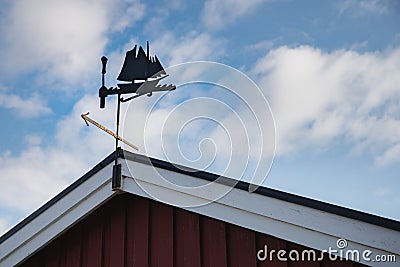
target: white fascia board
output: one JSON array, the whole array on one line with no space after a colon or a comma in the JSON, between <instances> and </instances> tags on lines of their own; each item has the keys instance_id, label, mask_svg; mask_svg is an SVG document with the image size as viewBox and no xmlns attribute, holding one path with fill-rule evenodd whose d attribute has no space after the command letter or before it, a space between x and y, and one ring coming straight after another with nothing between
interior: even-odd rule
<instances>
[{"instance_id":1,"label":"white fascia board","mask_svg":"<svg viewBox=\"0 0 400 267\"><path fill-rule=\"evenodd\" d=\"M397 264L400 260L400 232L390 229L312 208L235 188L219 183L213 183L208 186L193 188L200 184L204 184L204 180L188 175L155 167L151 165L129 160L122 164L123 180L123 191L157 200L162 202L250 229L322 251L330 248L337 249L336 242L339 238L345 238L348 243L347 249L343 249L343 253L347 250L357 250L361 253L366 250L370 250L373 255L396 255ZM167 181L184 181L185 187L179 187ZM369 265L379 266L378 262L370 263L361 258L360 262ZM213 201L223 192L228 192L225 196ZM166 176L167 182L161 178ZM388 262L383 266L390 266Z\"/></svg>"},{"instance_id":2,"label":"white fascia board","mask_svg":"<svg viewBox=\"0 0 400 267\"><path fill-rule=\"evenodd\" d=\"M112 164L110 164L96 173L44 211L23 227L16 232L2 243L0 245L0 267L14 266L24 260L57 237L79 221L96 208L115 194L111 189L111 184Z\"/></svg>"}]
</instances>

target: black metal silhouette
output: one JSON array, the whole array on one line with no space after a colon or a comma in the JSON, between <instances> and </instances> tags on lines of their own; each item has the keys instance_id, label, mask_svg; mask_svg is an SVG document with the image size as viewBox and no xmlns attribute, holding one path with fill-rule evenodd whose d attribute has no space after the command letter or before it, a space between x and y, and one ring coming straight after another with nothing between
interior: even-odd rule
<instances>
[{"instance_id":1,"label":"black metal silhouette","mask_svg":"<svg viewBox=\"0 0 400 267\"><path fill-rule=\"evenodd\" d=\"M136 94L135 96L125 99L121 99L122 103L128 101L138 96L146 94L150 97L153 92L162 91L168 91L176 89L176 86L171 84L167 85L158 85L158 82L168 76L157 57L158 56L151 57L149 51L149 45L147 41L147 55L141 46L137 50L137 45L131 50L127 52L122 68L117 80L130 83L118 83L116 88L112 87L108 89L104 84L104 77L107 61L107 57L102 57L103 71L102 69L103 81L102 87L99 90L100 104L100 108L105 108L105 99L108 95Z\"/></svg>"},{"instance_id":2,"label":"black metal silhouette","mask_svg":"<svg viewBox=\"0 0 400 267\"><path fill-rule=\"evenodd\" d=\"M100 108L105 108L106 97L110 95L118 95L117 102L117 122L116 137L119 133L120 107L121 102L126 102L143 95L151 96L153 92L162 91L168 91L175 90L176 86L171 84L158 85L158 82L168 76L157 57L158 56L150 57L149 44L147 41L147 52L146 54L141 46L140 46L137 53L137 46L127 52L122 68L117 80L129 83L119 83L116 88L110 87L108 89L105 85L105 81L106 67L108 59L104 56L101 58L102 66L102 85L99 90L100 104ZM121 188L122 177L121 168L121 164L118 164L118 151L120 150L118 146L118 138L116 138L115 151L115 163L113 167L112 182L112 189L117 190ZM125 94L135 94L125 99L120 96Z\"/></svg>"}]
</instances>

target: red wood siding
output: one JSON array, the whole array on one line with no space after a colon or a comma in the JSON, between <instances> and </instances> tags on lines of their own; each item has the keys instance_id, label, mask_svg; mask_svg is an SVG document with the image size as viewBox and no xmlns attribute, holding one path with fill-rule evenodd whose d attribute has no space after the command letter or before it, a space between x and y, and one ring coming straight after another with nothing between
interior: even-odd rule
<instances>
[{"instance_id":1,"label":"red wood siding","mask_svg":"<svg viewBox=\"0 0 400 267\"><path fill-rule=\"evenodd\" d=\"M280 261L275 257L271 260L257 261L257 251L262 249L266 243L269 251L283 249L287 251L296 250L300 253L307 248L290 242L197 214L140 197L128 194L121 194L112 199L25 261L21 266L42 266L46 267L55 266L82 267L154 266L273 266L277 267L324 266L363 266L357 263L341 261L331 262L327 256L320 262L304 262Z\"/></svg>"}]
</instances>

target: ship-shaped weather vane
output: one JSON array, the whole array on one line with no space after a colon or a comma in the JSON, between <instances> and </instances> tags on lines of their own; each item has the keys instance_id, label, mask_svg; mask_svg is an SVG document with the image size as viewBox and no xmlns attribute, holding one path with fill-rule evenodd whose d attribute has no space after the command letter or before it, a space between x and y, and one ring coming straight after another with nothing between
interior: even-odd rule
<instances>
[{"instance_id":1,"label":"ship-shaped weather vane","mask_svg":"<svg viewBox=\"0 0 400 267\"><path fill-rule=\"evenodd\" d=\"M138 49L136 44L132 50L127 52L123 65L117 80L126 83L118 83L116 87L106 88L105 83L106 66L108 60L104 55L101 59L102 65L102 85L99 90L100 104L100 108L105 108L106 98L111 95L117 95L116 134L105 127L88 117L88 113L80 115L85 121L88 126L89 122L93 124L111 135L115 138L115 163L113 167L112 184L113 190L120 189L122 177L121 170L121 164L118 164L118 141L121 141L138 151L138 147L119 136L119 131L120 109L121 102L126 102L143 95L151 96L154 92L175 90L176 86L171 84L167 85L161 85L157 83L168 76L157 57L158 56L150 57L149 44L147 41L147 53L140 45ZM127 98L121 96L129 94Z\"/></svg>"}]
</instances>

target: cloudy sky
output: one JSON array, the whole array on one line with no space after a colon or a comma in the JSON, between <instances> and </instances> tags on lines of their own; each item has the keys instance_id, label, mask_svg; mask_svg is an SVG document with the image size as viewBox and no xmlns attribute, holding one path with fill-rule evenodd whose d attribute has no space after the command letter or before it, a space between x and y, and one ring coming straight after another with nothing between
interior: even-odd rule
<instances>
[{"instance_id":1,"label":"cloudy sky","mask_svg":"<svg viewBox=\"0 0 400 267\"><path fill-rule=\"evenodd\" d=\"M90 110L92 118L115 130L115 98L108 97L106 109L100 111L97 94L100 85L101 55L109 57L107 86L114 86L126 51L135 44L144 45L149 39L151 52L157 54L164 67L197 60L218 62L239 70L255 82L270 105L274 120L276 135L262 135L263 141L276 140L276 155L269 174L262 185L386 217L400 219L400 112L400 3L395 0L282 1L262 0L155 1L123 0L115 1L97 0L0 0L0 121L1 125L0 154L0 234L13 226L67 186L112 152L114 145L112 138L92 126L86 127L79 115ZM176 120L187 121L184 103L193 98L201 102L189 102L193 123L178 126L181 139L176 142L188 160L183 164L226 174L241 180L248 171L234 169L230 172L223 172L227 157L238 167L247 159L251 170L259 159L268 172L272 153L258 157L257 147L272 150L270 146L262 146L255 132L258 126L251 122L252 114L242 107L225 88L207 88L193 85L180 88L170 93L148 115L148 109L156 98L140 98L130 105L124 105L125 118L124 137L142 147L140 153L181 163L178 157L172 159L155 144L157 140L167 150L176 138ZM226 101L238 108L233 111L212 105ZM218 126L222 122L226 125L240 125L229 130ZM252 106L252 110L267 110L268 106ZM202 116L216 116L213 120L201 120ZM167 115L177 106L182 107L171 116ZM141 124L147 118L145 132ZM244 119L235 121L237 113ZM206 160L196 161L202 155ZM244 89L252 93L251 86ZM230 136L235 141L229 145Z\"/></svg>"}]
</instances>

